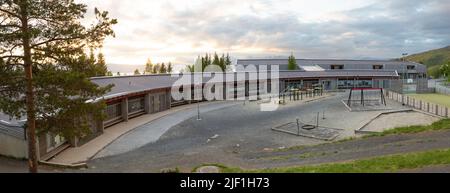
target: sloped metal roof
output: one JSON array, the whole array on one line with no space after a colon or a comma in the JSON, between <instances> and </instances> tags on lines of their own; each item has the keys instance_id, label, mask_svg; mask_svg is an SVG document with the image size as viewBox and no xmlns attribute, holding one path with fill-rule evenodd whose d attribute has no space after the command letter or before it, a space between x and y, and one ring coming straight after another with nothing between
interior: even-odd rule
<instances>
[{"instance_id":1,"label":"sloped metal roof","mask_svg":"<svg viewBox=\"0 0 450 193\"><path fill-rule=\"evenodd\" d=\"M297 59L297 65L302 66L319 66L325 69L330 69L330 65L345 65L344 69L349 70L358 70L367 69L365 70L373 69L373 65L382 65L387 70L396 70L400 72L404 71L408 65L412 65L416 66L416 70L421 73L426 73L427 71L426 66L418 63L406 61L379 60L350 60L346 59L342 60L338 59ZM288 59L240 59L236 61L238 65L280 65L280 69L286 70L288 63Z\"/></svg>"},{"instance_id":2,"label":"sloped metal roof","mask_svg":"<svg viewBox=\"0 0 450 193\"><path fill-rule=\"evenodd\" d=\"M15 137L23 140L25 139L25 132L23 127L23 123L20 121L12 118L8 116L1 112L0 113L0 133Z\"/></svg>"},{"instance_id":3,"label":"sloped metal roof","mask_svg":"<svg viewBox=\"0 0 450 193\"><path fill-rule=\"evenodd\" d=\"M144 75L132 76L110 77L104 77L92 78L91 81L101 86L106 86L110 84L114 84L114 86L110 92L104 98L111 98L138 92L164 88L171 88L179 78L179 77L166 74L167 75ZM337 77L335 78L344 77L398 77L397 71L381 70L327 70L323 71L279 71L279 79L304 78ZM204 77L202 82L211 82L211 77ZM228 73L228 75L237 75L237 73ZM222 73L216 73L219 75L226 75ZM256 74L258 72L252 72ZM257 77L256 75L251 77ZM248 78L246 79L253 80Z\"/></svg>"}]
</instances>

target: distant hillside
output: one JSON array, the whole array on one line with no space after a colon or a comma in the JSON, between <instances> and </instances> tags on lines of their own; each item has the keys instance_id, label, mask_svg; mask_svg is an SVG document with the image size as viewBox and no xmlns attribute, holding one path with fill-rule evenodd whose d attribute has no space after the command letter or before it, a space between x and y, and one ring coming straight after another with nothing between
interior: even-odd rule
<instances>
[{"instance_id":1,"label":"distant hillside","mask_svg":"<svg viewBox=\"0 0 450 193\"><path fill-rule=\"evenodd\" d=\"M412 61L426 65L428 67L429 75L434 76L439 76L439 69L441 65L446 63L450 61L450 46L449 46L442 48L412 55L406 57L407 61Z\"/></svg>"}]
</instances>

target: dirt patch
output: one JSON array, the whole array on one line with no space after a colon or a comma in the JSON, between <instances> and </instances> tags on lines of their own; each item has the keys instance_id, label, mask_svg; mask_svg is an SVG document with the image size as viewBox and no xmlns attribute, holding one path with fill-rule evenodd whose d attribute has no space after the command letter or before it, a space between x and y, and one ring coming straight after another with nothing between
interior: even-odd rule
<instances>
[{"instance_id":1,"label":"dirt patch","mask_svg":"<svg viewBox=\"0 0 450 193\"><path fill-rule=\"evenodd\" d=\"M374 120L364 127L363 126L362 131L377 132L382 132L389 129L401 127L415 126L424 125L430 125L435 122L439 120L439 118L423 113L415 111L411 111L407 112L403 112L384 114L380 116Z\"/></svg>"}]
</instances>

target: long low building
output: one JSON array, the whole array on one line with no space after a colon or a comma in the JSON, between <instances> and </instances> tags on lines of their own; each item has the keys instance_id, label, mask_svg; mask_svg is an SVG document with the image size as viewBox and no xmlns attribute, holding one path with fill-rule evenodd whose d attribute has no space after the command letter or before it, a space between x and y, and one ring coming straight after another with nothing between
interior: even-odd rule
<instances>
[{"instance_id":1,"label":"long low building","mask_svg":"<svg viewBox=\"0 0 450 193\"><path fill-rule=\"evenodd\" d=\"M305 89L320 85L325 90L337 90L357 87L401 89L400 79L404 77L408 79L419 80L427 77L425 65L409 62L378 61L370 60L297 60L300 69L291 71L287 70L287 59L261 59L257 60L238 60L236 64L246 67L254 65L258 68L264 65L270 66L269 71L259 72L244 72L240 71L228 73L216 73L211 77L203 77L202 82L203 86L220 83L223 87L223 98L227 100L234 99L245 99L251 95L262 96L272 91L272 82L278 81L279 92L293 87L301 89ZM101 135L105 129L121 122L125 122L140 115L156 113L172 108L172 107L191 103L192 99L175 100L172 96L173 89L182 76L164 74L162 75L151 75L104 77L91 78L91 81L101 86L113 84L113 89L101 99L108 105L105 111L106 119L99 123L93 123L92 134L84 139L65 139L59 135L49 134L38 136L38 144L39 158L46 161L68 146L80 146L97 136ZM24 120L20 121L12 120L0 113L0 154L23 158L27 157L26 152L26 138L23 126ZM194 95L198 89L194 81L187 88L175 88L180 92ZM277 72L271 71L272 65L278 65L281 71ZM258 80L261 75L267 76L267 79ZM212 79L216 76L222 76L224 79ZM273 79L272 74L278 75Z\"/></svg>"}]
</instances>

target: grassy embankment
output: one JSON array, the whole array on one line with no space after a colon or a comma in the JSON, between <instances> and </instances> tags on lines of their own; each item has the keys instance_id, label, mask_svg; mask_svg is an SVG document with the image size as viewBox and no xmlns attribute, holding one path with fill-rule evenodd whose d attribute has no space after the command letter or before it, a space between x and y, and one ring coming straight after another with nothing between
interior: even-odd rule
<instances>
[{"instance_id":1,"label":"grassy embankment","mask_svg":"<svg viewBox=\"0 0 450 193\"><path fill-rule=\"evenodd\" d=\"M404 154L379 157L367 159L348 162L306 166L276 168L253 170L245 170L238 168L232 168L220 165L215 165L221 168L221 172L226 173L243 173L241 172L250 173L381 173L396 172L400 170L423 168L423 167L450 164L450 149L443 150L439 150L424 152Z\"/></svg>"},{"instance_id":2,"label":"grassy embankment","mask_svg":"<svg viewBox=\"0 0 450 193\"><path fill-rule=\"evenodd\" d=\"M342 163L322 164L323 165L304 166L280 168L275 168L255 170L245 170L238 168L229 167L218 164L211 164L220 168L223 173L238 173L242 172L255 173L366 173L389 172L395 172L399 170L421 168L427 166L446 164L450 164L450 149L445 150L440 150L425 152L396 155L379 157ZM428 126L419 126L403 127L385 131L381 133L366 136L365 138L372 137L380 137L390 135L416 133L428 131L434 131L450 129L450 119L446 119L434 123ZM342 143L349 140L343 140L336 143ZM303 145L297 149L305 148ZM363 139L352 139L355 140L365 140ZM298 148L289 148L291 150Z\"/></svg>"}]
</instances>

